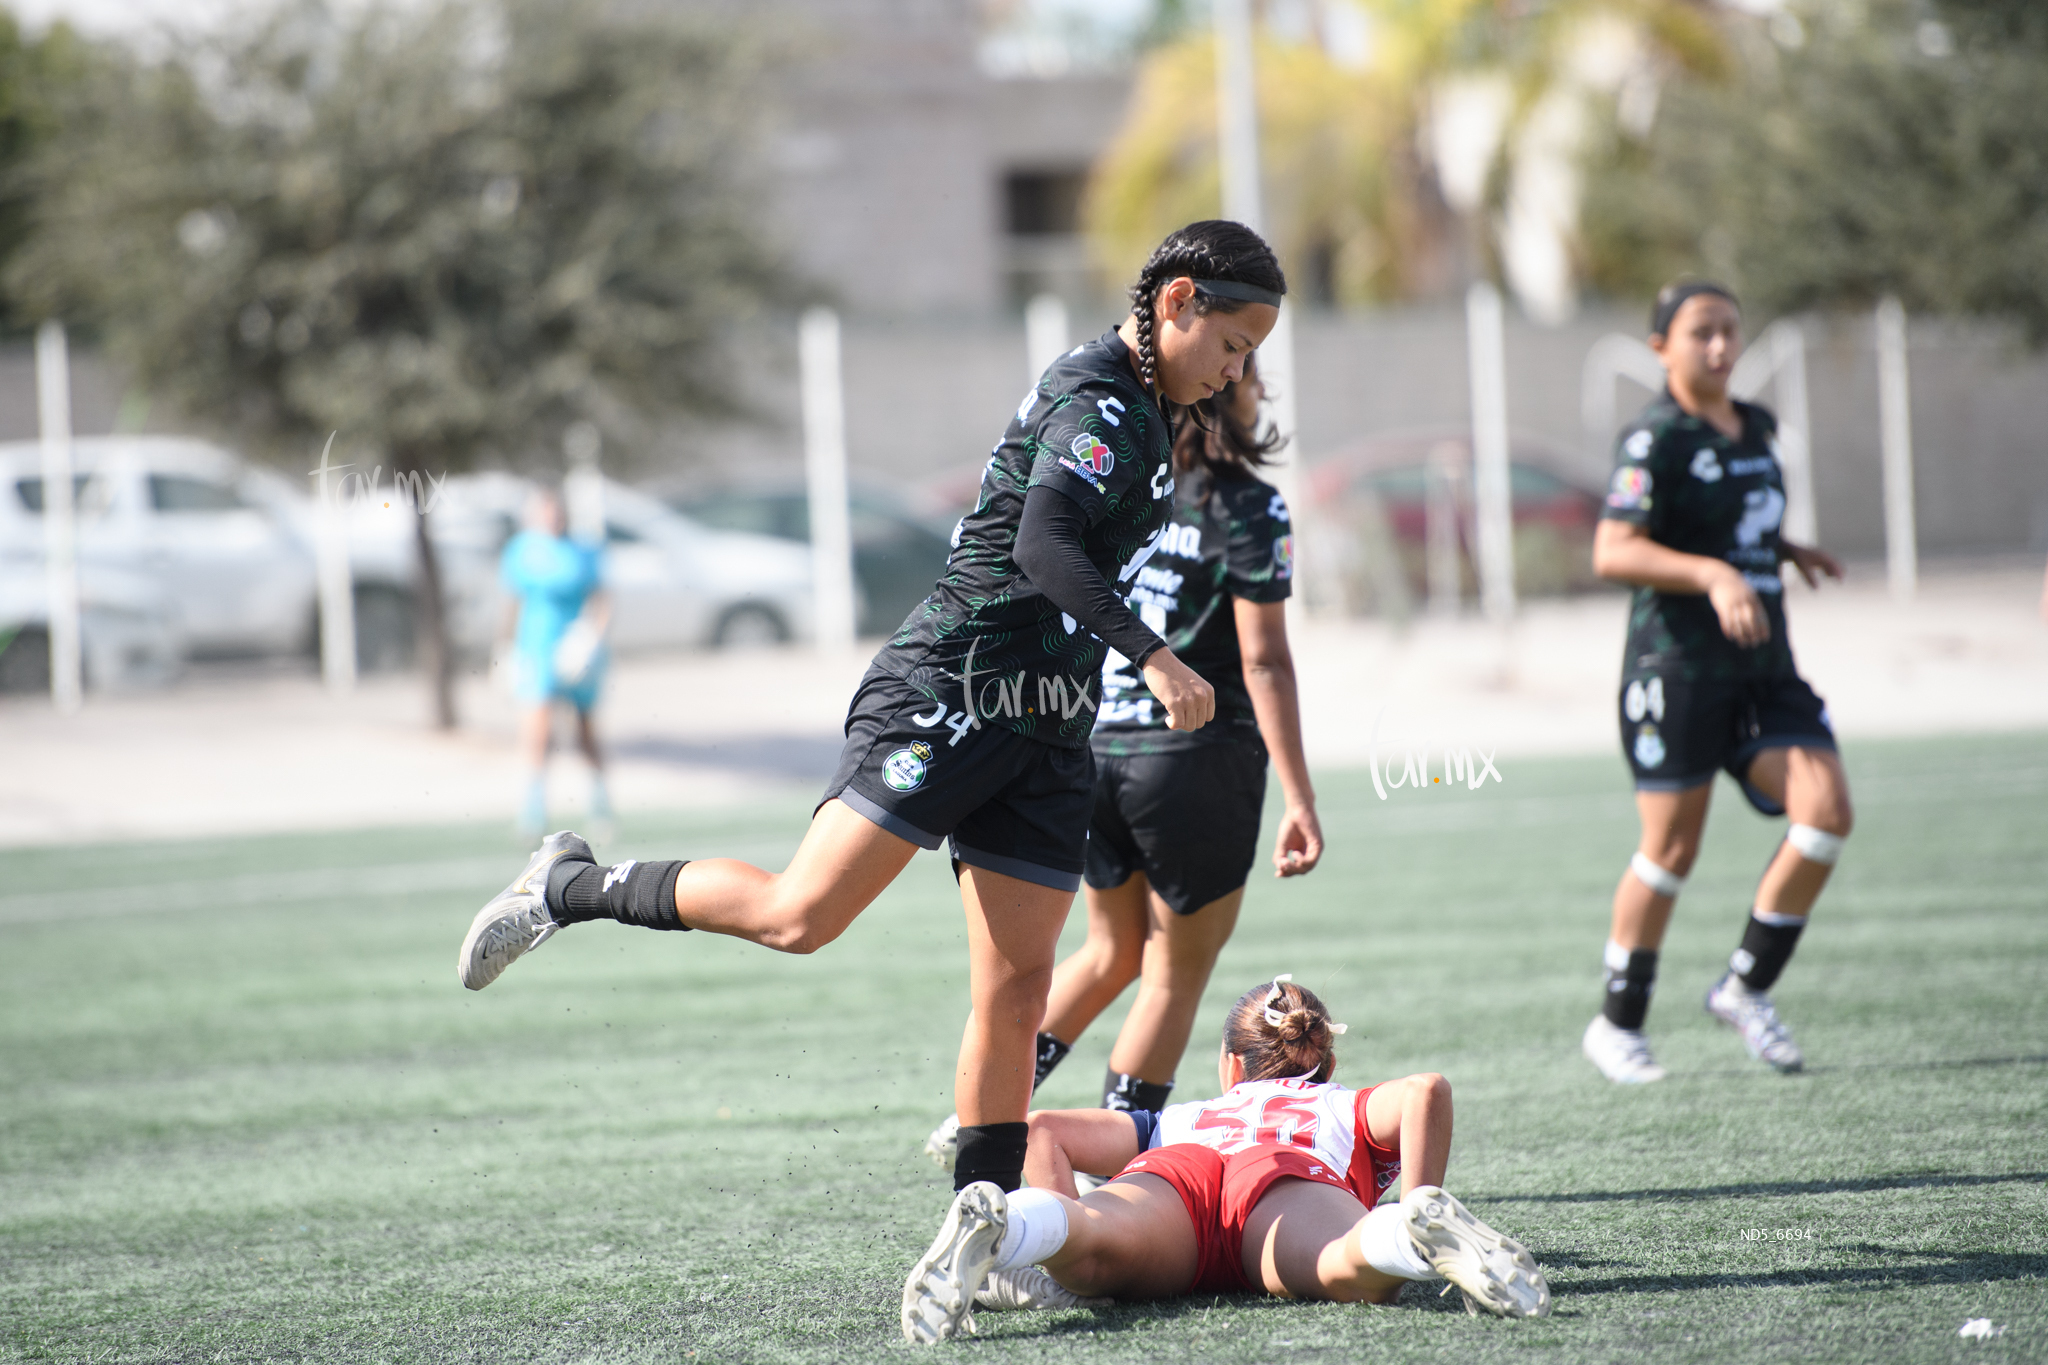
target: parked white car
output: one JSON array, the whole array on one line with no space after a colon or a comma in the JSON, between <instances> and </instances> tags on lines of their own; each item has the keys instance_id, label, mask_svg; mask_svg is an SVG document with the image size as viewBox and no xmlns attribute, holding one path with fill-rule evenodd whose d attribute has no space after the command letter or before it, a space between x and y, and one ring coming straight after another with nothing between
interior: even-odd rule
<instances>
[{"instance_id":1,"label":"parked white car","mask_svg":"<svg viewBox=\"0 0 2048 1365\"><path fill-rule=\"evenodd\" d=\"M175 626L176 610L168 594L151 579L95 565L82 565L79 574L81 662L84 684L96 690L121 690L162 685L176 676L183 661L183 647ZM0 551L0 693L47 692L51 686L48 586L40 557L30 562Z\"/></svg>"},{"instance_id":2,"label":"parked white car","mask_svg":"<svg viewBox=\"0 0 2048 1365\"><path fill-rule=\"evenodd\" d=\"M101 616L85 633L89 672L100 684L114 681L107 665L116 657L276 654L311 650L316 639L315 546L319 522L310 484L249 463L213 445L190 439L133 436L78 439L73 454L82 594ZM613 643L619 650L762 643L802 638L811 632L809 548L761 535L709 529L622 485L606 480L607 578L615 596ZM516 531L532 482L503 473L451 477L439 484L430 519L453 644L463 656L485 657L504 614L497 564L504 542ZM416 550L413 507L386 481L355 480L340 493L349 546L360 665L372 669L401 666L411 658L415 613ZM43 612L42 470L39 444L0 444L0 650L22 645L9 674L32 673ZM120 675L141 681L167 672L141 663ZM135 644L135 621L152 619L148 648ZM127 643L109 653L94 643L122 634Z\"/></svg>"},{"instance_id":3,"label":"parked white car","mask_svg":"<svg viewBox=\"0 0 2048 1365\"><path fill-rule=\"evenodd\" d=\"M606 531L605 582L614 599L610 642L616 651L777 643L810 636L812 629L810 553L808 547L769 536L712 529L625 485L605 479L602 498ZM466 651L486 649L504 611L497 587L497 561L504 542L517 530L533 483L507 474L477 474L446 479L432 511L435 540L451 595L482 606L451 606L451 628ZM413 551L411 516L371 498L349 512L350 542L359 585L367 569L410 563Z\"/></svg>"},{"instance_id":4,"label":"parked white car","mask_svg":"<svg viewBox=\"0 0 2048 1365\"><path fill-rule=\"evenodd\" d=\"M153 581L169 599L173 628L188 655L272 653L306 648L310 641L313 570L309 550L284 509L296 491L280 475L248 466L225 452L196 441L119 437L79 439L73 446L80 572L110 572ZM0 550L11 563L40 570L43 555L41 451L34 442L0 444Z\"/></svg>"}]
</instances>

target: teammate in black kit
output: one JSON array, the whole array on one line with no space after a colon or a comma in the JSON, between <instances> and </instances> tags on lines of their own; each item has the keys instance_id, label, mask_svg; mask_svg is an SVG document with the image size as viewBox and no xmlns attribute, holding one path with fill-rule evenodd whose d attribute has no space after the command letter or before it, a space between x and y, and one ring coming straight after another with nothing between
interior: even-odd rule
<instances>
[{"instance_id":1,"label":"teammate in black kit","mask_svg":"<svg viewBox=\"0 0 2048 1365\"><path fill-rule=\"evenodd\" d=\"M1852 827L1850 795L1824 705L1795 668L1787 633L1779 565L1789 560L1811 586L1819 573L1841 578L1834 558L1779 535L1785 502L1773 416L1764 408L1730 399L1726 384L1740 350L1740 314L1732 294L1716 284L1682 281L1659 292L1649 338L1666 366L1669 386L1620 436L1615 472L1595 540L1594 567L1605 578L1635 585L1619 700L1623 746L1635 777L1643 840L1615 894L1603 1010L1585 1031L1584 1052L1612 1081L1647 1082L1664 1078L1642 1035L1662 936L1697 851L1717 769L1729 772L1759 812L1791 818L1784 840L1762 876L1742 939L1726 973L1707 995L1706 1010L1738 1030L1752 1055L1782 1071L1798 1070L1804 1060L1766 993L1784 968Z\"/></svg>"},{"instance_id":2,"label":"teammate in black kit","mask_svg":"<svg viewBox=\"0 0 2048 1365\"><path fill-rule=\"evenodd\" d=\"M1102 1100L1106 1108L1158 1110L1165 1104L1211 969L1235 925L1258 840L1270 747L1288 802L1273 860L1279 876L1311 871L1322 854L1322 838L1301 744L1299 713L1283 612L1293 573L1292 522L1281 494L1253 474L1280 442L1255 434L1262 389L1253 360L1242 378L1181 422L1175 445L1175 510L1152 558L1138 571L1128 599L1139 615L1216 692L1216 721L1196 732L1169 729L1166 711L1121 652L1107 655L1093 739L1096 779L1087 851L1088 941L1056 969L1038 1049L1034 1088L1063 1059L1080 1034L1136 978L1140 989L1112 1052ZM956 1115L932 1134L925 1150L942 1162L950 1158Z\"/></svg>"},{"instance_id":3,"label":"teammate in black kit","mask_svg":"<svg viewBox=\"0 0 2048 1365\"><path fill-rule=\"evenodd\" d=\"M1282 495L1252 473L1279 446L1278 436L1256 434L1263 387L1250 365L1244 378L1212 402L1206 424L1184 423L1176 446L1177 492L1174 518L1130 597L1140 614L1216 690L1216 722L1195 733L1169 730L1163 707L1122 657L1112 653L1105 665L1102 712L1093 735L1097 780L1087 866L1089 938L1056 972L1040 1047L1041 1066L1068 1046L1136 978L1139 991L1111 1053L1103 1100L1106 1108L1159 1110L1167 1100L1210 971L1235 925L1257 848L1269 754L1287 800L1273 857L1277 876L1296 876L1314 869L1322 854L1322 836L1303 752L1293 664L1284 625L1294 561L1291 518Z\"/></svg>"},{"instance_id":4,"label":"teammate in black kit","mask_svg":"<svg viewBox=\"0 0 2048 1365\"><path fill-rule=\"evenodd\" d=\"M1133 289L1133 313L1120 328L1063 356L1023 399L988 464L977 508L961 522L943 578L877 656L850 707L843 759L788 870L776 875L731 859L594 866L585 842L565 831L547 838L519 877L475 918L458 963L463 984L477 990L565 925L603 917L660 929L708 929L790 952L812 952L837 938L922 848L950 839L968 922L973 1016L963 1041L955 1092L962 1128L955 1183L989 1180L1015 1189L1023 1167L1034 1036L1042 1017L1060 928L1081 878L1093 775L1088 745L1103 654L1110 645L1138 663L1176 729L1197 730L1214 714L1213 691L1125 606L1119 593L1154 550L1172 503L1170 411L1205 399L1241 376L1245 360L1273 327L1286 282L1268 246L1239 224L1207 220L1176 231L1154 253Z\"/></svg>"}]
</instances>

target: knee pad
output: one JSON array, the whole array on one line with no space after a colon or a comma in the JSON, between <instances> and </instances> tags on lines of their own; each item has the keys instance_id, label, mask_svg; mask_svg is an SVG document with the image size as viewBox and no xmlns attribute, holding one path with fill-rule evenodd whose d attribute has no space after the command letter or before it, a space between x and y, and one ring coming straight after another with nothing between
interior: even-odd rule
<instances>
[{"instance_id":1,"label":"knee pad","mask_svg":"<svg viewBox=\"0 0 2048 1365\"><path fill-rule=\"evenodd\" d=\"M1816 863L1831 866L1837 863L1846 841L1845 836L1839 836L1809 825L1794 823L1788 827L1785 839L1801 856Z\"/></svg>"},{"instance_id":2,"label":"knee pad","mask_svg":"<svg viewBox=\"0 0 2048 1365\"><path fill-rule=\"evenodd\" d=\"M1645 886L1657 894L1669 898L1676 898L1683 889L1686 879L1658 865L1638 851L1631 856L1629 867L1634 876Z\"/></svg>"}]
</instances>

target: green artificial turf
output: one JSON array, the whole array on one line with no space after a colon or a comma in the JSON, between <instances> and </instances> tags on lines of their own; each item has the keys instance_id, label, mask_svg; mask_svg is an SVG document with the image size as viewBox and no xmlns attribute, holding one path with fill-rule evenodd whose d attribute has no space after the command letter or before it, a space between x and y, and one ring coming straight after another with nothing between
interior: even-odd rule
<instances>
[{"instance_id":1,"label":"green artificial turf","mask_svg":"<svg viewBox=\"0 0 2048 1365\"><path fill-rule=\"evenodd\" d=\"M980 1339L919 1352L897 1339L900 1278L936 1227L950 1182L918 1149L950 1104L951 1064L966 1004L960 911L943 858L924 856L841 941L813 958L783 958L730 940L593 925L566 932L481 995L457 987L453 959L469 917L523 855L499 830L435 829L0 852L0 1358L68 1361L441 1360L636 1361L926 1359L1105 1361L2010 1361L2048 1358L2048 735L1853 745L1859 829L1777 996L1813 1064L1796 1078L1768 1073L1700 1011L1699 998L1736 942L1749 888L1778 835L1724 787L1670 941L1651 1029L1673 1079L1644 1089L1610 1087L1578 1056L1578 1035L1597 1004L1607 901L1636 836L1623 768L1615 759L1505 763L1503 785L1376 794L1364 774L1322 777L1329 858L1305 881L1256 880L1203 1012L1178 1096L1213 1094L1212 1045L1227 1000L1275 971L1292 970L1349 1021L1340 1076L1353 1082L1437 1069L1454 1082L1459 1128L1447 1185L1495 1225L1526 1240L1552 1277L1556 1314L1540 1323L1472 1319L1420 1287L1377 1309L1223 1297L1060 1313L983 1315ZM727 853L779 865L803 827L807 799L764 808L628 824L618 856ZM1120 1007L1084 1039L1039 1098L1049 1106L1092 1104ZM1979 1316L2005 1330L1984 1343L1957 1336Z\"/></svg>"}]
</instances>

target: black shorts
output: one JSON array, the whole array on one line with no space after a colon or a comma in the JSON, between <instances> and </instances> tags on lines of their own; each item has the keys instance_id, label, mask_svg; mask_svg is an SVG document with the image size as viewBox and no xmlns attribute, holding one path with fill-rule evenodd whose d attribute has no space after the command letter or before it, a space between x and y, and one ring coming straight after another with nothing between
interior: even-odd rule
<instances>
[{"instance_id":1,"label":"black shorts","mask_svg":"<svg viewBox=\"0 0 2048 1365\"><path fill-rule=\"evenodd\" d=\"M886 830L929 850L949 838L957 862L1065 891L1078 891L1084 865L1094 766L1089 748L1048 745L987 721L977 727L896 676L871 667L852 700L846 724L847 744L820 804L836 798Z\"/></svg>"},{"instance_id":2,"label":"black shorts","mask_svg":"<svg viewBox=\"0 0 2048 1365\"><path fill-rule=\"evenodd\" d=\"M1173 912L1184 916L1245 885L1257 852L1269 758L1263 743L1255 738L1158 753L1117 756L1096 754L1097 774L1087 850L1086 882L1103 891L1118 886L1140 871Z\"/></svg>"},{"instance_id":3,"label":"black shorts","mask_svg":"<svg viewBox=\"0 0 2048 1365\"><path fill-rule=\"evenodd\" d=\"M1641 667L1625 673L1618 701L1622 745L1639 791L1673 791L1689 789L1711 780L1717 768L1733 776L1754 808L1769 816L1783 815L1783 807L1748 782L1746 773L1759 752L1773 748L1836 749L1824 701L1795 673L1767 679L1725 681L1692 679L1654 667Z\"/></svg>"}]
</instances>

